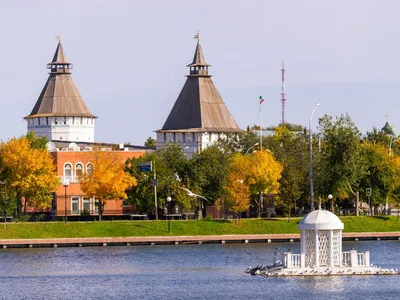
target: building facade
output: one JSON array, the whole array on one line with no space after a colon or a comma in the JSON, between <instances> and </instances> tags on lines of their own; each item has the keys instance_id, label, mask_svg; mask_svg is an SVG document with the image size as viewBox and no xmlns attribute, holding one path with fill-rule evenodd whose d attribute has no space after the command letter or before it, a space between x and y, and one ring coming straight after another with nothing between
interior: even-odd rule
<instances>
[{"instance_id":1,"label":"building facade","mask_svg":"<svg viewBox=\"0 0 400 300\"><path fill-rule=\"evenodd\" d=\"M198 37L196 49L192 63L188 65L190 71L186 81L168 117L161 130L156 130L157 149L161 148L168 143L175 143L181 146L190 157L195 153L199 153L204 149L230 134L236 134L243 131L239 127L223 101L212 80L208 70L210 66L205 61L199 38Z\"/></svg>"}]
</instances>

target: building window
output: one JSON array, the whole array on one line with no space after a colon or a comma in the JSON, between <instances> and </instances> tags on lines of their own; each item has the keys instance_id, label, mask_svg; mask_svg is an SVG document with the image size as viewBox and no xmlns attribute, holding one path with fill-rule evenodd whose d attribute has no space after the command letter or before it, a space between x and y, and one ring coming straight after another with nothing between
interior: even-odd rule
<instances>
[{"instance_id":1,"label":"building window","mask_svg":"<svg viewBox=\"0 0 400 300\"><path fill-rule=\"evenodd\" d=\"M71 164L66 164L64 167L64 176L65 180L72 181L72 168Z\"/></svg>"},{"instance_id":2,"label":"building window","mask_svg":"<svg viewBox=\"0 0 400 300\"><path fill-rule=\"evenodd\" d=\"M57 122L57 117L55 117L55 124L59 124Z\"/></svg>"},{"instance_id":3,"label":"building window","mask_svg":"<svg viewBox=\"0 0 400 300\"><path fill-rule=\"evenodd\" d=\"M93 168L92 164L89 163L86 168L86 172L87 174L91 174L93 170Z\"/></svg>"},{"instance_id":4,"label":"building window","mask_svg":"<svg viewBox=\"0 0 400 300\"><path fill-rule=\"evenodd\" d=\"M38 118L38 124L40 127L40 118Z\"/></svg>"},{"instance_id":5,"label":"building window","mask_svg":"<svg viewBox=\"0 0 400 300\"><path fill-rule=\"evenodd\" d=\"M90 199L88 198L84 198L83 201L83 210L86 214L86 212L89 213L90 213Z\"/></svg>"},{"instance_id":6,"label":"building window","mask_svg":"<svg viewBox=\"0 0 400 300\"><path fill-rule=\"evenodd\" d=\"M165 142L167 138L166 137L166 133L164 131L163 136L164 136L164 140Z\"/></svg>"},{"instance_id":7,"label":"building window","mask_svg":"<svg viewBox=\"0 0 400 300\"><path fill-rule=\"evenodd\" d=\"M185 141L186 140L185 133L184 131L183 136L183 141Z\"/></svg>"},{"instance_id":8,"label":"building window","mask_svg":"<svg viewBox=\"0 0 400 300\"><path fill-rule=\"evenodd\" d=\"M75 169L76 175L76 176L78 180L82 178L83 174L83 165L81 164L77 164Z\"/></svg>"},{"instance_id":9,"label":"building window","mask_svg":"<svg viewBox=\"0 0 400 300\"><path fill-rule=\"evenodd\" d=\"M73 117L72 120L72 124L75 124L75 117Z\"/></svg>"},{"instance_id":10,"label":"building window","mask_svg":"<svg viewBox=\"0 0 400 300\"><path fill-rule=\"evenodd\" d=\"M71 200L71 214L79 214L79 199L81 198L77 197L72 197Z\"/></svg>"},{"instance_id":11,"label":"building window","mask_svg":"<svg viewBox=\"0 0 400 300\"><path fill-rule=\"evenodd\" d=\"M68 123L67 122L67 118L65 116L64 118L64 124Z\"/></svg>"},{"instance_id":12,"label":"building window","mask_svg":"<svg viewBox=\"0 0 400 300\"><path fill-rule=\"evenodd\" d=\"M48 125L48 117L46 117L46 125Z\"/></svg>"}]
</instances>

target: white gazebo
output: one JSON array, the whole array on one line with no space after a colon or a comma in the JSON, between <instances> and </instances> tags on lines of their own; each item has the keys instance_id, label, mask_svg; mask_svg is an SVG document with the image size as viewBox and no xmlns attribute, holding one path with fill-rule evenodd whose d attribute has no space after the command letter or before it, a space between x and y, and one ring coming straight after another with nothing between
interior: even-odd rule
<instances>
[{"instance_id":1,"label":"white gazebo","mask_svg":"<svg viewBox=\"0 0 400 300\"><path fill-rule=\"evenodd\" d=\"M336 215L326 210L315 210L308 214L300 223L298 227L301 231L300 238L301 236L300 255L300 267L312 267L327 266L332 267L341 265L342 247L342 232L344 225Z\"/></svg>"},{"instance_id":2,"label":"white gazebo","mask_svg":"<svg viewBox=\"0 0 400 300\"><path fill-rule=\"evenodd\" d=\"M342 251L342 232L344 225L336 215L328 211L319 209L311 212L299 222L300 236L300 254L296 254L289 250L283 253L283 259L282 263L277 259L274 260L274 264L264 267L259 267L248 271L253 274L259 275L276 276L310 276L333 275L398 275L398 271L393 269L384 269L370 264L370 254L368 250L360 253L353 249L347 252ZM273 255L276 259L277 252Z\"/></svg>"}]
</instances>

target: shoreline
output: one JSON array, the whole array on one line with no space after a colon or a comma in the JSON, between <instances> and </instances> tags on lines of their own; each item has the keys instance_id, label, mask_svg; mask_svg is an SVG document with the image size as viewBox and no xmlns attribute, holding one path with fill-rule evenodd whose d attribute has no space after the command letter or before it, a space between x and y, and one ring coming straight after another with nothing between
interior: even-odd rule
<instances>
[{"instance_id":1,"label":"shoreline","mask_svg":"<svg viewBox=\"0 0 400 300\"><path fill-rule=\"evenodd\" d=\"M263 243L286 242L300 242L300 234L241 234L239 235L218 235L196 236L148 236L116 237L80 238L53 238L31 239L0 239L0 248L4 249L11 248L46 248L69 247L108 246L123 246L146 245L150 246L155 245L176 245L199 244L216 244L239 243ZM353 232L351 233L343 233L343 241L388 240L400 240L400 232Z\"/></svg>"}]
</instances>

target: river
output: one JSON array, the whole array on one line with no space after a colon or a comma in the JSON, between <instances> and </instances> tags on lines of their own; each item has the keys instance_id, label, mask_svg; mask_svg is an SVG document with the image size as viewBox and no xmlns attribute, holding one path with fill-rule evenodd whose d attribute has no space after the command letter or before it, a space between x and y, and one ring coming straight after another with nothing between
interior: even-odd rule
<instances>
[{"instance_id":1,"label":"river","mask_svg":"<svg viewBox=\"0 0 400 300\"><path fill-rule=\"evenodd\" d=\"M279 247L284 251L291 247L294 252L298 251L299 243L274 243L272 244L220 244L153 246L97 247L24 249L5 249L0 251L0 299L181 299L312 299L334 300L346 299L400 299L400 276L331 277L273 278L251 276L244 273L245 268L251 265L264 264L272 262L272 249ZM343 251L354 248L360 251L371 250L371 261L382 267L400 269L400 241L365 241L361 242L343 242Z\"/></svg>"}]
</instances>

